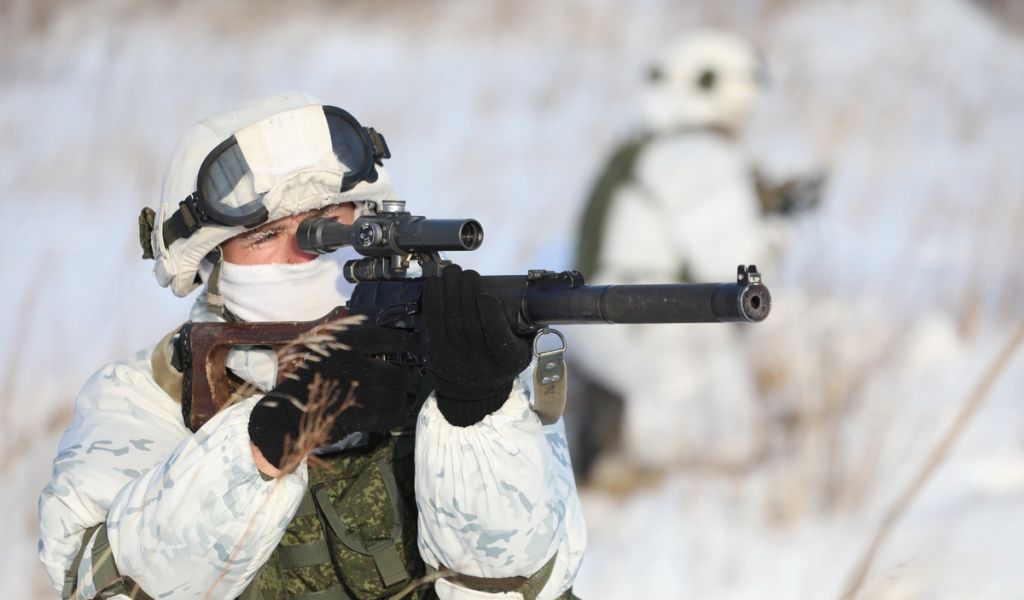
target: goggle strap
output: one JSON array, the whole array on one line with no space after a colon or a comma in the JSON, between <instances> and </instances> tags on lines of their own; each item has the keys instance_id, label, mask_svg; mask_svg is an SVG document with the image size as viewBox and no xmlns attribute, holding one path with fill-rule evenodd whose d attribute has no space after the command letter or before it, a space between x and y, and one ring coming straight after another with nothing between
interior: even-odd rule
<instances>
[{"instance_id":1,"label":"goggle strap","mask_svg":"<svg viewBox=\"0 0 1024 600\"><path fill-rule=\"evenodd\" d=\"M373 128L365 128L369 138L373 146L373 155L375 162L382 165L382 160L385 159L391 158L391 153L384 137Z\"/></svg>"},{"instance_id":2,"label":"goggle strap","mask_svg":"<svg viewBox=\"0 0 1024 600\"><path fill-rule=\"evenodd\" d=\"M206 283L206 298L207 304L211 311L224 317L227 310L219 290L219 277L223 260L219 258L214 264L211 272Z\"/></svg>"},{"instance_id":3,"label":"goggle strap","mask_svg":"<svg viewBox=\"0 0 1024 600\"><path fill-rule=\"evenodd\" d=\"M163 229L164 243L167 248L175 241L179 239L186 239L201 227L208 219L204 211L198 206L198 191L179 203L179 208L164 222Z\"/></svg>"}]
</instances>

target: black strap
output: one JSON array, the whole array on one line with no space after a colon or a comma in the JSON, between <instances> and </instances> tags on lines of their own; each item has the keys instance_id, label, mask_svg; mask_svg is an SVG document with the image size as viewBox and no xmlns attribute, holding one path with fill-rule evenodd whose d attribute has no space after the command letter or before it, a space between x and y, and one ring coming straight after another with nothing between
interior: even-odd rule
<instances>
[{"instance_id":1,"label":"black strap","mask_svg":"<svg viewBox=\"0 0 1024 600\"><path fill-rule=\"evenodd\" d=\"M373 147L373 158L377 164L382 164L382 160L385 159L391 158L391 152L383 135L376 131L374 128L365 128Z\"/></svg>"},{"instance_id":2,"label":"black strap","mask_svg":"<svg viewBox=\"0 0 1024 600\"><path fill-rule=\"evenodd\" d=\"M179 204L179 208L163 223L163 237L165 246L170 247L173 242L179 239L188 238L208 220L206 214L198 205L198 192L195 192Z\"/></svg>"},{"instance_id":3,"label":"black strap","mask_svg":"<svg viewBox=\"0 0 1024 600\"><path fill-rule=\"evenodd\" d=\"M191 349L191 334L192 322L186 322L181 328L179 335L174 340L174 356L178 362L176 366L182 373L183 378L182 383L181 408L184 426L191 428L192 382L193 359Z\"/></svg>"}]
</instances>

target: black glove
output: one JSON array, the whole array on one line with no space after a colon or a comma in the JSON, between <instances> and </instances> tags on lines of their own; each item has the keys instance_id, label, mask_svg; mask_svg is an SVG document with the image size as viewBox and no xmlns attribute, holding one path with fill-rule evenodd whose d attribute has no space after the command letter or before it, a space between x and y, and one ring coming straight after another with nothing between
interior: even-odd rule
<instances>
[{"instance_id":1,"label":"black glove","mask_svg":"<svg viewBox=\"0 0 1024 600\"><path fill-rule=\"evenodd\" d=\"M450 424L462 427L474 424L501 407L507 398L517 375L527 367L531 360L531 339L514 333L501 303L495 296L480 293L480 274L472 270L463 271L457 264L445 267L441 277L428 280L424 291L423 304L426 328L427 356L427 372L433 379L439 409Z\"/></svg>"},{"instance_id":2,"label":"black glove","mask_svg":"<svg viewBox=\"0 0 1024 600\"><path fill-rule=\"evenodd\" d=\"M336 383L337 393L322 414L337 415L330 430L328 442L333 443L354 432L385 432L401 425L405 419L405 403L409 377L405 368L370 357L374 355L409 351L411 335L403 331L373 326L356 326L335 335L335 340L348 346L352 350L332 349L317 362L309 360L295 371L292 378L287 378L265 395L256 405L251 414L248 427L250 438L269 462L279 468L291 448L285 448L286 439L294 443L299 437L303 408L310 401L311 387L317 374L325 381ZM358 383L353 395L356 402L342 409L354 381Z\"/></svg>"}]
</instances>

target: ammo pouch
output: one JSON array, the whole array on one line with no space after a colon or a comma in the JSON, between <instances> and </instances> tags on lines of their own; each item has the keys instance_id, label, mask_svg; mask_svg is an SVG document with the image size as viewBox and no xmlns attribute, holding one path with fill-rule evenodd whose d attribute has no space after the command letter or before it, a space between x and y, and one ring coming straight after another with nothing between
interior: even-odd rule
<instances>
[{"instance_id":1,"label":"ammo pouch","mask_svg":"<svg viewBox=\"0 0 1024 600\"><path fill-rule=\"evenodd\" d=\"M309 489L278 547L241 600L271 599L320 600L375 599L393 595L423 574L423 564L418 554L413 469L413 436L371 436L371 441L362 449L351 448L330 456L311 457L309 467Z\"/></svg>"}]
</instances>

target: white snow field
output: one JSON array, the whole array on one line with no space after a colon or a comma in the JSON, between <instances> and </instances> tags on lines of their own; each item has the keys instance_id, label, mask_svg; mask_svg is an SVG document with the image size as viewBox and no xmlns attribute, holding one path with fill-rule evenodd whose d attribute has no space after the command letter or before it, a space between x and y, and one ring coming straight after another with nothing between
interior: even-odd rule
<instances>
[{"instance_id":1,"label":"white snow field","mask_svg":"<svg viewBox=\"0 0 1024 600\"><path fill-rule=\"evenodd\" d=\"M160 176L177 136L195 121L258 96L298 88L340 105L385 134L395 155L388 167L410 209L432 217L477 217L488 231L483 248L459 262L488 273L522 273L528 268L568 268L576 219L591 180L612 146L638 122L638 90L647 64L674 36L699 26L723 26L749 36L765 51L774 83L747 132L750 153L782 173L824 164L830 173L822 210L802 220L785 264L764 276L776 296L772 316L748 331L749 353L735 357L737 373L754 373L764 405L766 457L742 471L674 468L634 489L583 489L591 546L575 588L582 598L839 598L887 507L899 496L1024 317L1019 299L1024 292L1024 43L1011 26L963 0L866 0L841 4L808 0L484 2L248 2L139 4L123 0L72 3L13 0L0 6L0 176L3 213L0 341L0 541L0 597L54 598L36 556L36 502L78 387L100 365L152 343L184 319L190 303L157 286L137 244L138 210L158 202ZM858 597L899 599L1024 598L1024 349L1013 356L967 428L882 546Z\"/></svg>"}]
</instances>

